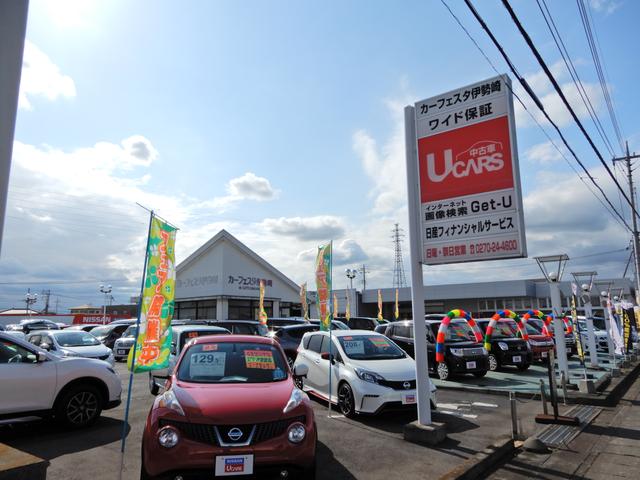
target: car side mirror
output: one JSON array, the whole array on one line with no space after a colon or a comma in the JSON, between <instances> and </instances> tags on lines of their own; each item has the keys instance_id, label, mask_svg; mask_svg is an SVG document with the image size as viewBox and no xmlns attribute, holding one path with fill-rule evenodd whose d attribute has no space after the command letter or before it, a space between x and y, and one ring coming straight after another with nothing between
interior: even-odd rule
<instances>
[{"instance_id":1,"label":"car side mirror","mask_svg":"<svg viewBox=\"0 0 640 480\"><path fill-rule=\"evenodd\" d=\"M45 353L41 352L37 352L37 356L36 359L38 363L41 363L46 361L47 359L47 357Z\"/></svg>"},{"instance_id":2,"label":"car side mirror","mask_svg":"<svg viewBox=\"0 0 640 480\"><path fill-rule=\"evenodd\" d=\"M172 343L170 347L170 352L172 355L176 355L177 354L176 350L176 344Z\"/></svg>"},{"instance_id":3,"label":"car side mirror","mask_svg":"<svg viewBox=\"0 0 640 480\"><path fill-rule=\"evenodd\" d=\"M334 365L336 361L335 358L335 356L328 352L323 352L325 353L321 353L321 357L323 360L327 360L331 361L331 364Z\"/></svg>"},{"instance_id":4,"label":"car side mirror","mask_svg":"<svg viewBox=\"0 0 640 480\"><path fill-rule=\"evenodd\" d=\"M293 373L294 377L302 378L302 377L306 378L309 370L307 365L303 364L299 364L294 367L294 369Z\"/></svg>"},{"instance_id":5,"label":"car side mirror","mask_svg":"<svg viewBox=\"0 0 640 480\"><path fill-rule=\"evenodd\" d=\"M51 349L51 345L47 343L44 342L40 344L39 347L47 351L50 351Z\"/></svg>"}]
</instances>

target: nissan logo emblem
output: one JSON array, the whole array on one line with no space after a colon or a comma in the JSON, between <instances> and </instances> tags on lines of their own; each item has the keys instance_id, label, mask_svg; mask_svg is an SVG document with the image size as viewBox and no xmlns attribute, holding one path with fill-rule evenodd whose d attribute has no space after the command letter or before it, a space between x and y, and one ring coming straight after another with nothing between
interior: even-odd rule
<instances>
[{"instance_id":1,"label":"nissan logo emblem","mask_svg":"<svg viewBox=\"0 0 640 480\"><path fill-rule=\"evenodd\" d=\"M235 427L230 430L227 434L230 440L235 441L239 440L243 435L243 433L239 428Z\"/></svg>"},{"instance_id":2,"label":"nissan logo emblem","mask_svg":"<svg viewBox=\"0 0 640 480\"><path fill-rule=\"evenodd\" d=\"M407 381L406 380L403 384L403 387L406 389L410 389L411 387L411 383Z\"/></svg>"}]
</instances>

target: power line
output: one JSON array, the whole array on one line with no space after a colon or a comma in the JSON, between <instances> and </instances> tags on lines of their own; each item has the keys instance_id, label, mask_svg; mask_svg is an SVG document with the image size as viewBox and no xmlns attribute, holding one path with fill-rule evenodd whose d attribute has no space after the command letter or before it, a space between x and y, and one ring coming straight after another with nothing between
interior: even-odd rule
<instances>
[{"instance_id":1,"label":"power line","mask_svg":"<svg viewBox=\"0 0 640 480\"><path fill-rule=\"evenodd\" d=\"M615 156L611 143L584 86L580 78L568 52L547 5L545 0L536 0L539 9L551 34L554 41L560 53L564 63L581 98L599 134L612 157Z\"/></svg>"},{"instance_id":2,"label":"power line","mask_svg":"<svg viewBox=\"0 0 640 480\"><path fill-rule=\"evenodd\" d=\"M558 146L536 118L529 110L518 94L507 83L507 86L523 108L567 164L574 172L589 191L613 218L616 222L624 228L631 229L617 212L615 208L607 206L603 201L578 172L563 152ZM500 75L500 73L494 64L477 42L455 13L451 9L445 0L440 0L451 15L475 46L489 64L496 74ZM518 79L526 82L517 72L506 56L506 52L502 54ZM527 85L523 85L535 102L534 94L530 90ZM494 44L498 44L490 31L488 31L489 36L494 40ZM591 181L598 187L593 178L586 172ZM478 21L483 24L483 20L479 17ZM566 146L567 144L561 134L560 135ZM598 188L604 197L606 197L600 188ZM498 46L499 51L502 48Z\"/></svg>"},{"instance_id":3,"label":"power line","mask_svg":"<svg viewBox=\"0 0 640 480\"><path fill-rule=\"evenodd\" d=\"M540 109L547 120L554 128L568 150L582 169L590 181L598 190L611 209L609 212L615 214L629 231L633 231L630 226L613 205L603 190L588 170L568 143L565 137L559 127L549 116L537 95L533 91L524 78L519 72L501 45L473 5L469 0L464 0L467 6L490 38L503 57L505 61L522 86L532 99L538 108Z\"/></svg>"},{"instance_id":4,"label":"power line","mask_svg":"<svg viewBox=\"0 0 640 480\"><path fill-rule=\"evenodd\" d=\"M624 150L624 143L620 128L605 77L604 71L596 43L594 39L595 24L592 32L591 23L583 0L576 0L587 39L591 54L602 91L612 124L622 150Z\"/></svg>"},{"instance_id":5,"label":"power line","mask_svg":"<svg viewBox=\"0 0 640 480\"><path fill-rule=\"evenodd\" d=\"M591 147L608 174L632 209L632 214L640 218L640 216L632 204L631 200L624 191L593 141L591 137L584 127L574 110L569 103L564 93L557 82L526 30L521 23L511 6L508 0L502 0L503 5L507 10L512 20L518 29L540 65L567 109L570 113L574 121ZM464 0L469 6L471 0ZM541 102L539 107L542 107Z\"/></svg>"}]
</instances>

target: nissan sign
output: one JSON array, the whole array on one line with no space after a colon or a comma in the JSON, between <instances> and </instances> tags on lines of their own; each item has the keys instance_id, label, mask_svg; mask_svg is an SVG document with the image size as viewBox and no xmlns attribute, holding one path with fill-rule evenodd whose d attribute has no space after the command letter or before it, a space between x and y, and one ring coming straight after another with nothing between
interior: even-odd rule
<instances>
[{"instance_id":1,"label":"nissan sign","mask_svg":"<svg viewBox=\"0 0 640 480\"><path fill-rule=\"evenodd\" d=\"M429 265L522 257L527 256L513 110L511 83L507 75L502 75L415 103L415 127L417 146L419 181L420 222L423 263Z\"/></svg>"}]
</instances>

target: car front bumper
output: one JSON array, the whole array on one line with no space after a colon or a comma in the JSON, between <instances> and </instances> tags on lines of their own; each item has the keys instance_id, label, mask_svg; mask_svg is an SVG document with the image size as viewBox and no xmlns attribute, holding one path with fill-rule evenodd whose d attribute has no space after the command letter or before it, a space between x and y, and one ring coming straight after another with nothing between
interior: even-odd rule
<instances>
[{"instance_id":1,"label":"car front bumper","mask_svg":"<svg viewBox=\"0 0 640 480\"><path fill-rule=\"evenodd\" d=\"M533 355L531 351L501 351L498 355L498 360L501 365L510 365L514 366L529 365L533 362ZM520 357L519 362L516 358Z\"/></svg>"},{"instance_id":2,"label":"car front bumper","mask_svg":"<svg viewBox=\"0 0 640 480\"><path fill-rule=\"evenodd\" d=\"M312 416L307 416L305 422L307 434L301 444L293 444L288 441L286 432L277 437L248 446L222 447L208 443L204 443L188 438L181 431L179 443L174 447L168 449L159 445L157 438L158 424L146 427L143 435L142 458L144 468L150 476L173 479L179 475L185 478L215 478L216 456L238 455L253 455L253 472L259 474L273 472L278 473L284 469L298 472L314 465L317 434Z\"/></svg>"},{"instance_id":3,"label":"car front bumper","mask_svg":"<svg viewBox=\"0 0 640 480\"><path fill-rule=\"evenodd\" d=\"M416 389L410 389L396 390L392 388L360 380L351 383L352 390L354 394L355 409L357 413L367 413L374 414L386 409L394 409L415 408L417 401L417 393ZM431 400L434 406L437 405L435 391L430 391Z\"/></svg>"},{"instance_id":4,"label":"car front bumper","mask_svg":"<svg viewBox=\"0 0 640 480\"><path fill-rule=\"evenodd\" d=\"M489 366L488 355L468 356L459 357L452 355L446 359L452 373L458 373L458 374L479 372L488 370ZM471 366L475 363L475 367Z\"/></svg>"}]
</instances>

